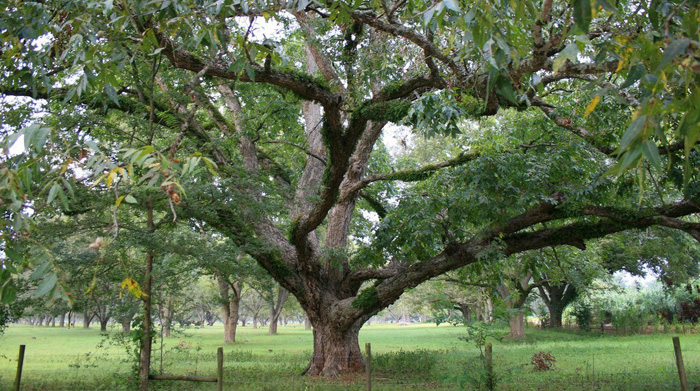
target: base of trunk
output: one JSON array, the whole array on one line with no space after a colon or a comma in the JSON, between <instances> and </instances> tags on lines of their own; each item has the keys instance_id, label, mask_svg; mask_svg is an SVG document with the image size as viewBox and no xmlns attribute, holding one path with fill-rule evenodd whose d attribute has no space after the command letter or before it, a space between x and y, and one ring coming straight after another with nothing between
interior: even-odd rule
<instances>
[{"instance_id":1,"label":"base of trunk","mask_svg":"<svg viewBox=\"0 0 700 391\"><path fill-rule=\"evenodd\" d=\"M524 313L518 313L510 315L509 323L510 327L510 332L509 337L516 339L520 339L525 338L524 323Z\"/></svg>"},{"instance_id":2,"label":"base of trunk","mask_svg":"<svg viewBox=\"0 0 700 391\"><path fill-rule=\"evenodd\" d=\"M303 374L307 375L318 376L331 377L346 373L360 372L364 371L365 365L358 341L359 331L359 327L354 327L349 330L342 331L321 327L314 326L313 330L314 340L314 353L308 366Z\"/></svg>"}]
</instances>

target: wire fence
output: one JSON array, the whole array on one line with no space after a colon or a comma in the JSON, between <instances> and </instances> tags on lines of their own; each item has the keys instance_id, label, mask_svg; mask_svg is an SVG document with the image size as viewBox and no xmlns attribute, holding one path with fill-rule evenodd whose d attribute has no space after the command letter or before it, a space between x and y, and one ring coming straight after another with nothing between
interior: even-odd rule
<instances>
[{"instance_id":1,"label":"wire fence","mask_svg":"<svg viewBox=\"0 0 700 391\"><path fill-rule=\"evenodd\" d=\"M644 340L633 344L618 342L619 338L606 338L604 347L592 352L583 344L574 342L560 344L546 353L554 358L548 370L536 371L532 356L541 352L538 344L497 345L493 353L493 390L558 390L681 390L673 346L669 335L667 349L659 349L657 344L645 344ZM453 348L444 350L399 351L376 353L371 358L371 390L487 390L489 374L479 353L473 349ZM309 363L310 353L269 352L265 354L224 347L224 390L368 390L366 374L326 378L300 376ZM136 388L134 360L116 352L98 352L78 355L74 359L55 362L48 360L25 368L21 390L128 390ZM179 346L166 349L162 357L155 349L152 365L153 372L186 376L216 376L217 366L216 350L208 351L192 346ZM700 389L700 342L695 338L683 347L683 357L691 390ZM153 385L153 390L216 390L216 384L165 381ZM0 390L13 389L15 357L0 357ZM31 362L32 358L29 351L27 361ZM349 355L346 360L357 359Z\"/></svg>"}]
</instances>

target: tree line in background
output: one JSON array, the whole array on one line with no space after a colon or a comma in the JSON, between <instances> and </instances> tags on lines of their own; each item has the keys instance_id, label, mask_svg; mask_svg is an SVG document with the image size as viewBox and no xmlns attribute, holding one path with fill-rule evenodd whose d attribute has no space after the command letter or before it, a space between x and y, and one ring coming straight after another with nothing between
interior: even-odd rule
<instances>
[{"instance_id":1,"label":"tree line in background","mask_svg":"<svg viewBox=\"0 0 700 391\"><path fill-rule=\"evenodd\" d=\"M475 309L488 319L502 301L514 336L522 334L525 304L533 291L540 294L556 326L569 299L588 287L598 273L651 267L672 285L693 275L695 241L700 238L697 145L700 140L698 10L695 2L618 0L438 1L411 0L338 2L310 1L52 0L44 2L0 1L0 60L4 157L0 169L2 252L0 278L2 303L15 303L28 279L34 297L106 314L102 293L122 288L140 301L140 388L147 391L153 323L158 313L170 315L189 276L209 275L216 280L228 334L233 332L244 286L253 287L261 269L276 282L274 312L280 312L284 295L293 295L313 326L314 344L306 374L332 376L365 368L357 337L362 326L409 291L432 279L455 280L480 291Z\"/></svg>"}]
</instances>

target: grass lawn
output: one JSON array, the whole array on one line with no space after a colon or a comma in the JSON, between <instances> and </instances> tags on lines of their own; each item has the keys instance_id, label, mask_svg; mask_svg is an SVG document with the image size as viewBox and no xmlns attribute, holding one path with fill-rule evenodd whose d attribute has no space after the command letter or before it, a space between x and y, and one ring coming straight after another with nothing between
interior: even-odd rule
<instances>
[{"instance_id":1,"label":"grass lawn","mask_svg":"<svg viewBox=\"0 0 700 391\"><path fill-rule=\"evenodd\" d=\"M526 341L492 341L498 390L680 390L670 334L619 336L546 331L528 329ZM96 329L67 329L11 325L0 339L0 390L11 389L15 374L18 345L27 344L22 390L128 390L136 388L132 378L132 363L116 328L107 339ZM443 390L474 389L483 380L477 347L458 338L466 334L463 327L424 325L399 326L373 324L362 329L359 343L372 342L374 390ZM239 328L237 343L225 345L225 390L364 390L365 377L324 380L299 377L311 354L312 334L302 326L280 327L278 336L268 336L265 329ZM163 372L168 374L215 376L216 348L221 345L223 328L219 325L200 329L189 329L174 334L163 342ZM700 384L700 334L686 334L680 337L690 385ZM216 390L214 383L154 382L154 390ZM533 372L530 360L533 353L550 352L556 359L554 371ZM160 339L154 345L153 369L157 372L160 366Z\"/></svg>"}]
</instances>

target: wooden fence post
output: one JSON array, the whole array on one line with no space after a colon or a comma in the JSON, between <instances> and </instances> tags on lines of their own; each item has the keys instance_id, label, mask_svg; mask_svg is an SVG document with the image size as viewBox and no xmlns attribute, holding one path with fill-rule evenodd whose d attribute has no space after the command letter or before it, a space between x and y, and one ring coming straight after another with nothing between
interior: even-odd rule
<instances>
[{"instance_id":1,"label":"wooden fence post","mask_svg":"<svg viewBox=\"0 0 700 391\"><path fill-rule=\"evenodd\" d=\"M223 349L224 348L220 347L217 350L217 391L223 391Z\"/></svg>"},{"instance_id":2,"label":"wooden fence post","mask_svg":"<svg viewBox=\"0 0 700 391\"><path fill-rule=\"evenodd\" d=\"M372 371L371 364L371 346L370 342L365 344L366 356L366 365L367 387L367 391L371 391L372 389L371 375Z\"/></svg>"},{"instance_id":3,"label":"wooden fence post","mask_svg":"<svg viewBox=\"0 0 700 391\"><path fill-rule=\"evenodd\" d=\"M26 346L24 345L20 345L19 350L19 352L17 368L15 381L14 388L15 391L19 391L20 389L21 380L23 365L24 358L25 354L25 350Z\"/></svg>"},{"instance_id":4,"label":"wooden fence post","mask_svg":"<svg viewBox=\"0 0 700 391\"><path fill-rule=\"evenodd\" d=\"M681 386L681 391L688 391L688 385L683 361L682 354L679 337L673 337L673 342L676 360L676 363L679 375Z\"/></svg>"},{"instance_id":5,"label":"wooden fence post","mask_svg":"<svg viewBox=\"0 0 700 391\"><path fill-rule=\"evenodd\" d=\"M487 379L487 390L494 390L493 368L492 355L492 344L488 342L485 346L485 357L486 361Z\"/></svg>"}]
</instances>

